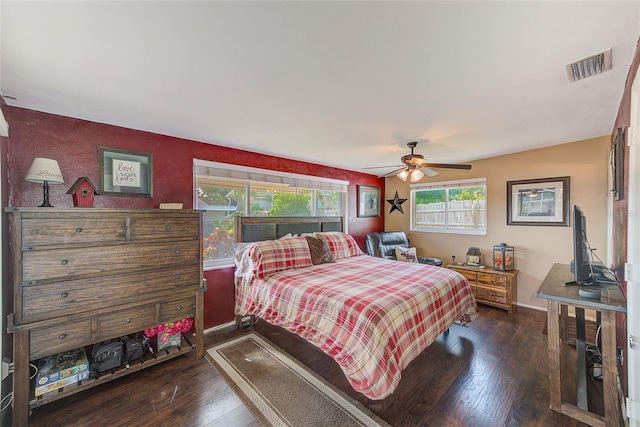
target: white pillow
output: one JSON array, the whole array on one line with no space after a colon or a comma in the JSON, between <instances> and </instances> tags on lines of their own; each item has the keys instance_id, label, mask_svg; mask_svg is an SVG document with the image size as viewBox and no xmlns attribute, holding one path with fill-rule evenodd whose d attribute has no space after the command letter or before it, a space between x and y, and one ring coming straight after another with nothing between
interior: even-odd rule
<instances>
[{"instance_id":1,"label":"white pillow","mask_svg":"<svg viewBox=\"0 0 640 427\"><path fill-rule=\"evenodd\" d=\"M398 261L411 262L417 262L416 249L415 247L408 248L400 246L395 247L396 258Z\"/></svg>"}]
</instances>

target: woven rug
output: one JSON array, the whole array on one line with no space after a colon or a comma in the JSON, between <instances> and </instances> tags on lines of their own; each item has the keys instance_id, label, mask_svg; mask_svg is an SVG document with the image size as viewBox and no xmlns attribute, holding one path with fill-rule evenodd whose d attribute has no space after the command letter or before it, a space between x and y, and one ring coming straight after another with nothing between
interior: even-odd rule
<instances>
[{"instance_id":1,"label":"woven rug","mask_svg":"<svg viewBox=\"0 0 640 427\"><path fill-rule=\"evenodd\" d=\"M243 401L262 425L267 426L319 427L334 426L380 426L389 427L386 423L356 401L350 398L255 332L251 332L242 336L219 344L207 350L207 358L222 375L233 390Z\"/></svg>"}]
</instances>

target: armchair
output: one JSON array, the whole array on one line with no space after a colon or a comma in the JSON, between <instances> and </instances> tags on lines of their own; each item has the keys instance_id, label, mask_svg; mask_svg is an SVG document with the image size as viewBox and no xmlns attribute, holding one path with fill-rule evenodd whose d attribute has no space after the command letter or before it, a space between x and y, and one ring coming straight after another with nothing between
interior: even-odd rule
<instances>
[{"instance_id":1,"label":"armchair","mask_svg":"<svg viewBox=\"0 0 640 427\"><path fill-rule=\"evenodd\" d=\"M368 234L365 238L366 250L367 254L373 256L396 260L396 255L395 248L398 246L409 248L410 246L410 242L405 232L377 232ZM417 259L419 263L440 266L444 263L441 259L429 257L418 257Z\"/></svg>"}]
</instances>

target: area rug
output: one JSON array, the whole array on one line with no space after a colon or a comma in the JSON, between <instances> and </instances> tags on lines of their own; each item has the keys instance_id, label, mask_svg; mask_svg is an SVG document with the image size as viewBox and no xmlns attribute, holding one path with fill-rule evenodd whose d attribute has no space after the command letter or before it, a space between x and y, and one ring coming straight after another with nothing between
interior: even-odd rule
<instances>
[{"instance_id":1,"label":"area rug","mask_svg":"<svg viewBox=\"0 0 640 427\"><path fill-rule=\"evenodd\" d=\"M365 408L358 402L350 398L286 353L255 332L251 332L237 338L221 343L207 350L207 358L221 374L262 425L267 426L302 426L306 427L345 426L356 426L389 427L387 423Z\"/></svg>"}]
</instances>

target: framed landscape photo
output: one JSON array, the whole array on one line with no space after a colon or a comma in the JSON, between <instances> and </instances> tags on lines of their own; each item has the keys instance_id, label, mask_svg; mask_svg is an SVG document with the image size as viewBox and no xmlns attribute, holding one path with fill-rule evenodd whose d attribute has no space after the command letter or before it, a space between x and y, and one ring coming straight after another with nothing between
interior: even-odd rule
<instances>
[{"instance_id":1,"label":"framed landscape photo","mask_svg":"<svg viewBox=\"0 0 640 427\"><path fill-rule=\"evenodd\" d=\"M357 192L358 208L357 217L380 217L380 188L372 186L365 186L357 185Z\"/></svg>"},{"instance_id":2,"label":"framed landscape photo","mask_svg":"<svg viewBox=\"0 0 640 427\"><path fill-rule=\"evenodd\" d=\"M507 181L507 225L546 226L569 226L569 191L570 176L562 177L535 179L516 181Z\"/></svg>"},{"instance_id":3,"label":"framed landscape photo","mask_svg":"<svg viewBox=\"0 0 640 427\"><path fill-rule=\"evenodd\" d=\"M121 196L142 197L153 197L153 155L149 153L144 153L105 147L98 147L99 179L99 186L102 194Z\"/></svg>"}]
</instances>

